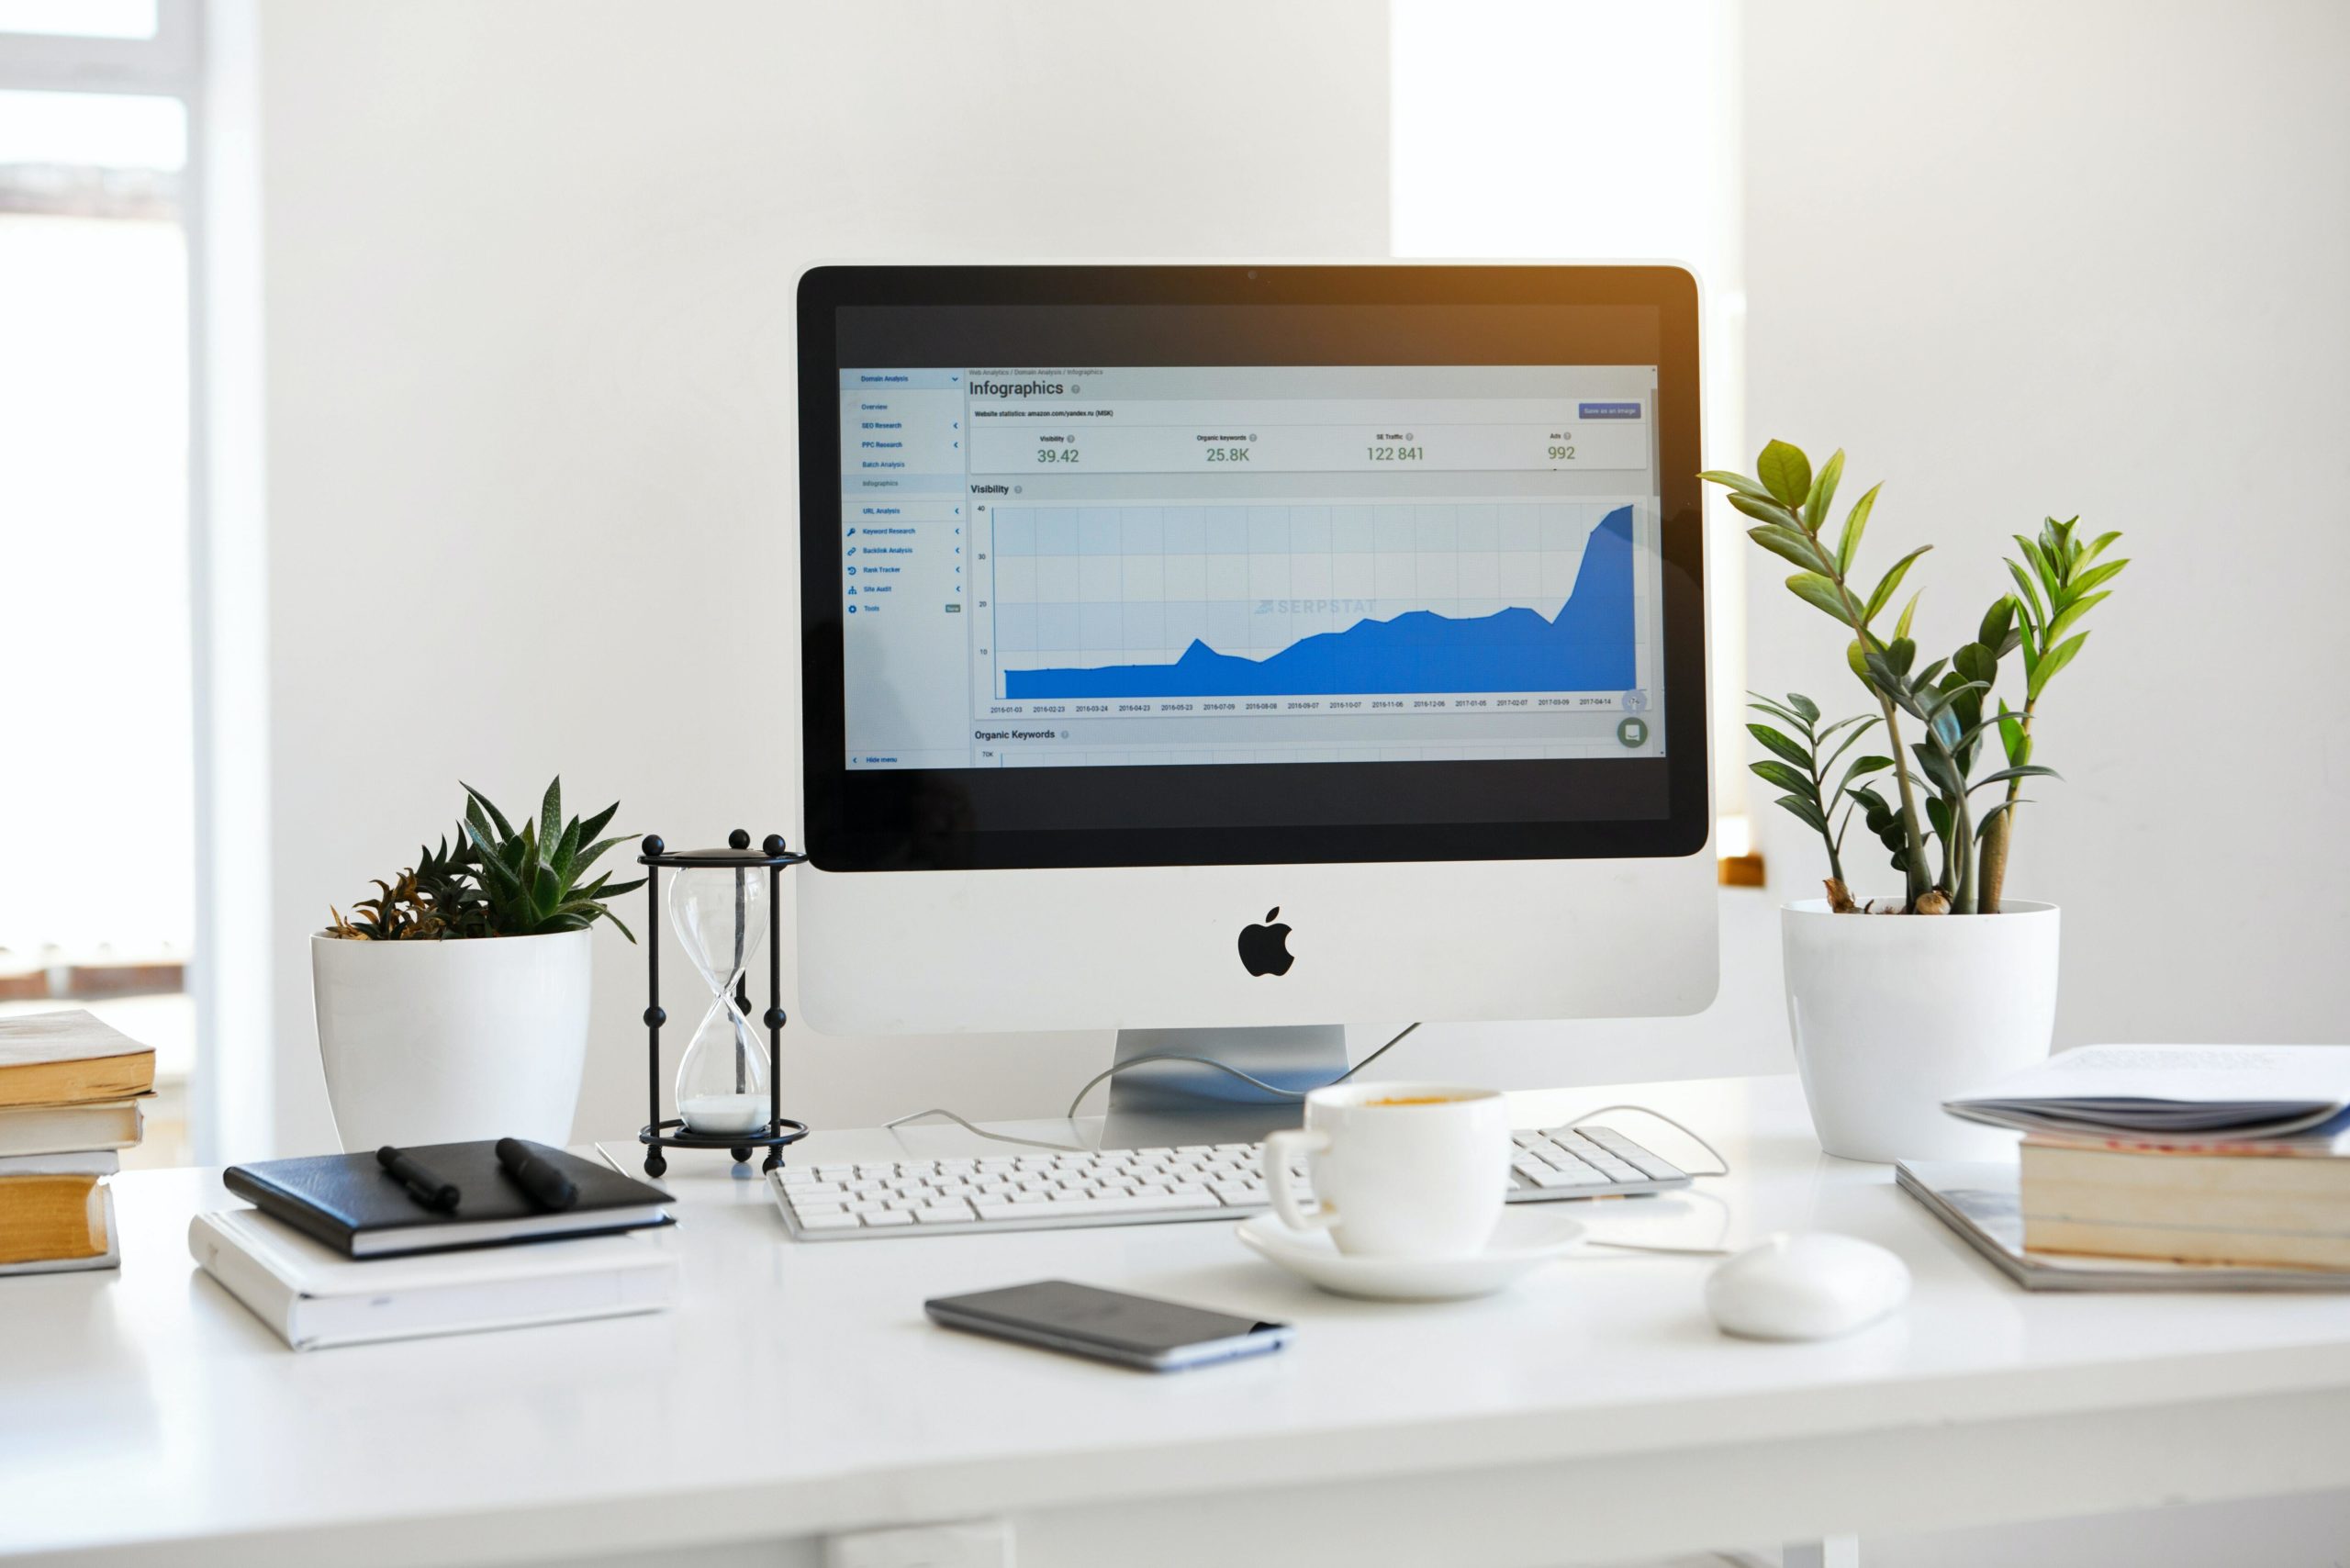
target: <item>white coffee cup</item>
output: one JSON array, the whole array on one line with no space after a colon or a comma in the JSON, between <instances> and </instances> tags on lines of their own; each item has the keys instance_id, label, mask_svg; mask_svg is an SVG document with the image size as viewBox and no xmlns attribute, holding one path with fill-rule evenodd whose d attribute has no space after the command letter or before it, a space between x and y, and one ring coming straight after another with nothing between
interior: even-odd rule
<instances>
[{"instance_id":1,"label":"white coffee cup","mask_svg":"<svg viewBox=\"0 0 2350 1568\"><path fill-rule=\"evenodd\" d=\"M1286 1227L1307 1233L1327 1230L1339 1251L1353 1255L1401 1258L1460 1258L1481 1253L1500 1219L1509 1182L1511 1131L1505 1100L1498 1092L1455 1083L1348 1083L1315 1090L1305 1098L1304 1128L1273 1132L1263 1144L1264 1182L1273 1212ZM1300 1209L1288 1168L1300 1152L1304 1155L1317 1205Z\"/></svg>"}]
</instances>

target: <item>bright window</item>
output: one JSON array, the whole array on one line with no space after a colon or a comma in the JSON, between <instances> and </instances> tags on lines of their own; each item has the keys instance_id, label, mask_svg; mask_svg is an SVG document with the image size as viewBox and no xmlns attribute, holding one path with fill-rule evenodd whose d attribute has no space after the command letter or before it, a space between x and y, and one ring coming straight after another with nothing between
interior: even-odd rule
<instances>
[{"instance_id":1,"label":"bright window","mask_svg":"<svg viewBox=\"0 0 2350 1568\"><path fill-rule=\"evenodd\" d=\"M163 1164L185 1158L185 1085L194 1061L194 1014L183 990L196 922L189 549L189 131L186 91L148 91L170 78L179 48L128 42L158 33L158 6L0 0L0 668L9 672L0 712L0 817L10 837L8 874L0 878L0 1009L21 1012L85 1005L158 1049L161 1089L139 1160Z\"/></svg>"},{"instance_id":2,"label":"bright window","mask_svg":"<svg viewBox=\"0 0 2350 1568\"><path fill-rule=\"evenodd\" d=\"M1399 258L1677 261L1695 269L1704 289L1705 450L1707 465L1745 469L1751 461L1742 427L1743 297L1739 132L1737 7L1733 0L1654 0L1639 6L1586 0L1393 0L1392 245ZM1742 550L1734 513L1709 506L1718 849L1734 855L1747 848L1740 698L1744 689Z\"/></svg>"}]
</instances>

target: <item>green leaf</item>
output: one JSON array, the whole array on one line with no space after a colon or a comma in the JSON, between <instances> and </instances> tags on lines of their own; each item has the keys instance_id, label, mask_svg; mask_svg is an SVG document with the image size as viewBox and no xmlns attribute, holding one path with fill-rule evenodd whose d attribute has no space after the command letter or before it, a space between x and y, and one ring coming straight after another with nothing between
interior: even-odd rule
<instances>
[{"instance_id":1,"label":"green leaf","mask_svg":"<svg viewBox=\"0 0 2350 1568\"><path fill-rule=\"evenodd\" d=\"M1919 742L1911 747L1919 760L1921 770L1942 795L1954 796L1964 794L1965 790L1964 780L1959 778L1953 763L1937 748Z\"/></svg>"},{"instance_id":2,"label":"green leaf","mask_svg":"<svg viewBox=\"0 0 2350 1568\"><path fill-rule=\"evenodd\" d=\"M1855 675L1865 684L1873 679L1867 662L1868 651L1858 638L1848 643L1846 654L1848 665Z\"/></svg>"},{"instance_id":3,"label":"green leaf","mask_svg":"<svg viewBox=\"0 0 2350 1568\"><path fill-rule=\"evenodd\" d=\"M1885 654L1871 652L1864 655L1866 666L1865 679L1874 689L1908 711L1917 713L1917 703L1900 672L1894 667Z\"/></svg>"},{"instance_id":4,"label":"green leaf","mask_svg":"<svg viewBox=\"0 0 2350 1568\"><path fill-rule=\"evenodd\" d=\"M563 826L561 805L559 775L550 782L541 808L538 839L543 846L554 846L560 843Z\"/></svg>"},{"instance_id":5,"label":"green leaf","mask_svg":"<svg viewBox=\"0 0 2350 1568\"><path fill-rule=\"evenodd\" d=\"M515 834L512 826L494 804L479 790L461 780L461 787L464 789L473 804L487 813L490 824L494 824L498 837L501 839L510 838Z\"/></svg>"},{"instance_id":6,"label":"green leaf","mask_svg":"<svg viewBox=\"0 0 2350 1568\"><path fill-rule=\"evenodd\" d=\"M2046 636L2051 643L2061 639L2094 605L2111 596L2108 590L2085 596L2072 600L2054 619L2048 627Z\"/></svg>"},{"instance_id":7,"label":"green leaf","mask_svg":"<svg viewBox=\"0 0 2350 1568\"><path fill-rule=\"evenodd\" d=\"M2012 596L2002 595L1986 611L1979 626L1976 641L1992 652L1995 657L2006 651L2005 646L2011 634L2016 610L2016 601Z\"/></svg>"},{"instance_id":8,"label":"green leaf","mask_svg":"<svg viewBox=\"0 0 2350 1568\"><path fill-rule=\"evenodd\" d=\"M1921 589L1913 593L1896 622L1895 633L1897 640L1909 638L1916 610L1923 593Z\"/></svg>"},{"instance_id":9,"label":"green leaf","mask_svg":"<svg viewBox=\"0 0 2350 1568\"><path fill-rule=\"evenodd\" d=\"M1930 549L1930 545L1919 547L1903 557L1891 567L1872 592L1866 603L1863 618L1864 622L1872 622L1890 599L1912 564Z\"/></svg>"},{"instance_id":10,"label":"green leaf","mask_svg":"<svg viewBox=\"0 0 2350 1568\"><path fill-rule=\"evenodd\" d=\"M2047 555L2035 542L2019 534L2012 536L2022 549L2034 573L2046 593L2049 603L2053 604L2062 581Z\"/></svg>"},{"instance_id":11,"label":"green leaf","mask_svg":"<svg viewBox=\"0 0 2350 1568\"><path fill-rule=\"evenodd\" d=\"M2109 532L2099 536L2087 545L2080 556L2080 564L2086 565L2094 560L2121 537L2120 532Z\"/></svg>"},{"instance_id":12,"label":"green leaf","mask_svg":"<svg viewBox=\"0 0 2350 1568\"><path fill-rule=\"evenodd\" d=\"M2028 799L2020 797L2012 801L2002 801L1994 804L1982 813L1977 822L1978 838L1987 830L1991 823L2000 814L2010 811L2017 806L2032 802Z\"/></svg>"},{"instance_id":13,"label":"green leaf","mask_svg":"<svg viewBox=\"0 0 2350 1568\"><path fill-rule=\"evenodd\" d=\"M2067 586L2065 603L2069 604L2076 598L2111 579L2130 565L2130 558L2122 558L2095 566L2084 572Z\"/></svg>"},{"instance_id":14,"label":"green leaf","mask_svg":"<svg viewBox=\"0 0 2350 1568\"><path fill-rule=\"evenodd\" d=\"M579 847L580 823L575 817L565 828L550 862L559 874L568 881L572 879L575 870L574 862Z\"/></svg>"},{"instance_id":15,"label":"green leaf","mask_svg":"<svg viewBox=\"0 0 2350 1568\"><path fill-rule=\"evenodd\" d=\"M1876 498L1882 487L1881 484L1872 487L1856 501L1847 515L1838 550L1838 566L1840 573L1849 576Z\"/></svg>"},{"instance_id":16,"label":"green leaf","mask_svg":"<svg viewBox=\"0 0 2350 1568\"><path fill-rule=\"evenodd\" d=\"M2080 633L2063 643L2054 645L2031 667L2027 694L2029 698L2036 699L2052 678L2072 661L2088 636L2089 633Z\"/></svg>"},{"instance_id":17,"label":"green leaf","mask_svg":"<svg viewBox=\"0 0 2350 1568\"><path fill-rule=\"evenodd\" d=\"M1766 444L1757 460L1757 478L1782 505L1791 510L1802 507L1811 490L1812 478L1808 458L1798 447L1774 439Z\"/></svg>"},{"instance_id":18,"label":"green leaf","mask_svg":"<svg viewBox=\"0 0 2350 1568\"><path fill-rule=\"evenodd\" d=\"M599 886L599 898L607 900L629 893L644 887L649 879L641 877L628 881L605 887Z\"/></svg>"},{"instance_id":19,"label":"green leaf","mask_svg":"<svg viewBox=\"0 0 2350 1568\"><path fill-rule=\"evenodd\" d=\"M1778 761L1762 760L1751 763L1749 767L1757 776L1789 792L1808 800L1818 800L1817 786L1807 773Z\"/></svg>"},{"instance_id":20,"label":"green leaf","mask_svg":"<svg viewBox=\"0 0 2350 1568\"><path fill-rule=\"evenodd\" d=\"M1807 697L1799 693L1788 693L1788 702L1802 717L1807 725L1816 724L1820 715L1820 711L1815 702Z\"/></svg>"},{"instance_id":21,"label":"green leaf","mask_svg":"<svg viewBox=\"0 0 2350 1568\"><path fill-rule=\"evenodd\" d=\"M1998 659L1991 648L1980 643L1971 643L1962 646L1953 656L1953 665L1956 673L1967 681L1982 683L1986 689L1997 680Z\"/></svg>"},{"instance_id":22,"label":"green leaf","mask_svg":"<svg viewBox=\"0 0 2350 1568\"><path fill-rule=\"evenodd\" d=\"M2021 591L2020 612L2024 614L2027 626L2044 625L2047 620L2047 610L2042 607L2036 586L2023 566L2011 559L2002 560Z\"/></svg>"},{"instance_id":23,"label":"green leaf","mask_svg":"<svg viewBox=\"0 0 2350 1568\"><path fill-rule=\"evenodd\" d=\"M1814 478L1803 509L1803 520L1808 532L1817 534L1826 520L1840 481L1845 460L1843 451L1840 448L1830 457Z\"/></svg>"},{"instance_id":24,"label":"green leaf","mask_svg":"<svg viewBox=\"0 0 2350 1568\"><path fill-rule=\"evenodd\" d=\"M1755 480L1730 471L1718 470L1707 470L1698 475L1701 481L1712 483L1725 487L1734 492L1760 498L1769 498L1770 492Z\"/></svg>"},{"instance_id":25,"label":"green leaf","mask_svg":"<svg viewBox=\"0 0 2350 1568\"><path fill-rule=\"evenodd\" d=\"M542 918L552 915L562 901L563 890L560 879L549 866L540 865L533 872L531 887L532 901Z\"/></svg>"},{"instance_id":26,"label":"green leaf","mask_svg":"<svg viewBox=\"0 0 2350 1568\"><path fill-rule=\"evenodd\" d=\"M581 825L580 838L583 843L594 841L620 809L618 801L584 821Z\"/></svg>"},{"instance_id":27,"label":"green leaf","mask_svg":"<svg viewBox=\"0 0 2350 1568\"><path fill-rule=\"evenodd\" d=\"M1826 818L1819 807L1807 801L1793 795L1782 795L1774 802L1824 834L1830 831Z\"/></svg>"},{"instance_id":28,"label":"green leaf","mask_svg":"<svg viewBox=\"0 0 2350 1568\"><path fill-rule=\"evenodd\" d=\"M1733 492L1728 497L1734 510L1766 523L1781 527L1798 533L1803 532L1798 515L1767 498L1751 497L1740 492Z\"/></svg>"},{"instance_id":29,"label":"green leaf","mask_svg":"<svg viewBox=\"0 0 2350 1568\"><path fill-rule=\"evenodd\" d=\"M575 859L573 869L575 875L584 874L602 855L624 840L620 837L611 837L600 840L578 851Z\"/></svg>"},{"instance_id":30,"label":"green leaf","mask_svg":"<svg viewBox=\"0 0 2350 1568\"><path fill-rule=\"evenodd\" d=\"M2062 778L2053 768L2037 765L2028 765L2009 767L1984 776L1973 781L1970 790L1978 790L1992 784L2027 777Z\"/></svg>"},{"instance_id":31,"label":"green leaf","mask_svg":"<svg viewBox=\"0 0 2350 1568\"><path fill-rule=\"evenodd\" d=\"M1830 566L1821 547L1808 533L1777 524L1764 523L1749 529L1749 537L1761 546L1808 571L1825 571Z\"/></svg>"},{"instance_id":32,"label":"green leaf","mask_svg":"<svg viewBox=\"0 0 2350 1568\"><path fill-rule=\"evenodd\" d=\"M1951 835L1953 821L1953 814L1947 802L1941 795L1928 796L1925 805L1930 828L1938 837L1947 839Z\"/></svg>"},{"instance_id":33,"label":"green leaf","mask_svg":"<svg viewBox=\"0 0 2350 1568\"><path fill-rule=\"evenodd\" d=\"M1810 768L1813 760L1808 749L1771 726L1750 722L1747 727L1752 735L1768 749L1798 767Z\"/></svg>"},{"instance_id":34,"label":"green leaf","mask_svg":"<svg viewBox=\"0 0 2350 1568\"><path fill-rule=\"evenodd\" d=\"M1846 622L1845 605L1834 583L1829 578L1815 573L1800 573L1786 578L1786 586L1791 591L1841 622Z\"/></svg>"}]
</instances>

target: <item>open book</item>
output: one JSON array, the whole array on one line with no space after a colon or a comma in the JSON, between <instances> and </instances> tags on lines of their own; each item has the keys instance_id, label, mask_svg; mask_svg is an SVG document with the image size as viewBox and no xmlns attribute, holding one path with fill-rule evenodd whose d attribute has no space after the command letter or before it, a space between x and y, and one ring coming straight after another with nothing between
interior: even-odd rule
<instances>
[{"instance_id":1,"label":"open book","mask_svg":"<svg viewBox=\"0 0 2350 1568\"><path fill-rule=\"evenodd\" d=\"M1945 1102L1945 1110L1962 1118L2030 1133L2094 1138L2135 1135L2152 1139L2252 1140L2329 1137L2350 1126L2350 1046L2130 1046L2108 1045L2066 1050L1999 1082Z\"/></svg>"}]
</instances>

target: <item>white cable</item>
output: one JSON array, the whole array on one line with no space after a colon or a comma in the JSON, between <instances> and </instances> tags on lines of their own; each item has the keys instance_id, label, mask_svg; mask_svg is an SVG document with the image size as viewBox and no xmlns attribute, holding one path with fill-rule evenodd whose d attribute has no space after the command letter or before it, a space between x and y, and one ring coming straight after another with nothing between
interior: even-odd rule
<instances>
[{"instance_id":1,"label":"white cable","mask_svg":"<svg viewBox=\"0 0 2350 1568\"><path fill-rule=\"evenodd\" d=\"M883 1124L883 1130L894 1131L906 1124L929 1116L940 1116L982 1137L1061 1152L1087 1153L1095 1152L1079 1145L1056 1143L992 1131L971 1123L950 1110L943 1108L931 1108L902 1116Z\"/></svg>"},{"instance_id":2,"label":"white cable","mask_svg":"<svg viewBox=\"0 0 2350 1568\"><path fill-rule=\"evenodd\" d=\"M1594 1117L1614 1112L1628 1112L1644 1114L1671 1126L1696 1143L1717 1160L1720 1169L1709 1171L1686 1172L1695 1177L1722 1177L1730 1173L1730 1163L1719 1150L1704 1137L1676 1120L1650 1107L1627 1103L1603 1106L1579 1114L1564 1125L1572 1128Z\"/></svg>"},{"instance_id":3,"label":"white cable","mask_svg":"<svg viewBox=\"0 0 2350 1568\"><path fill-rule=\"evenodd\" d=\"M1151 1061L1182 1061L1210 1067L1267 1092L1292 1100L1303 1101L1310 1091L1296 1091L1271 1084L1219 1060L1198 1056L1176 1053L1152 1053L1121 1060L1089 1080L1071 1101L1066 1117L1073 1120L1087 1093L1101 1082L1133 1067ZM1364 1070L1422 1025L1416 1021L1404 1028L1371 1054L1332 1081L1330 1084L1342 1083Z\"/></svg>"}]
</instances>

